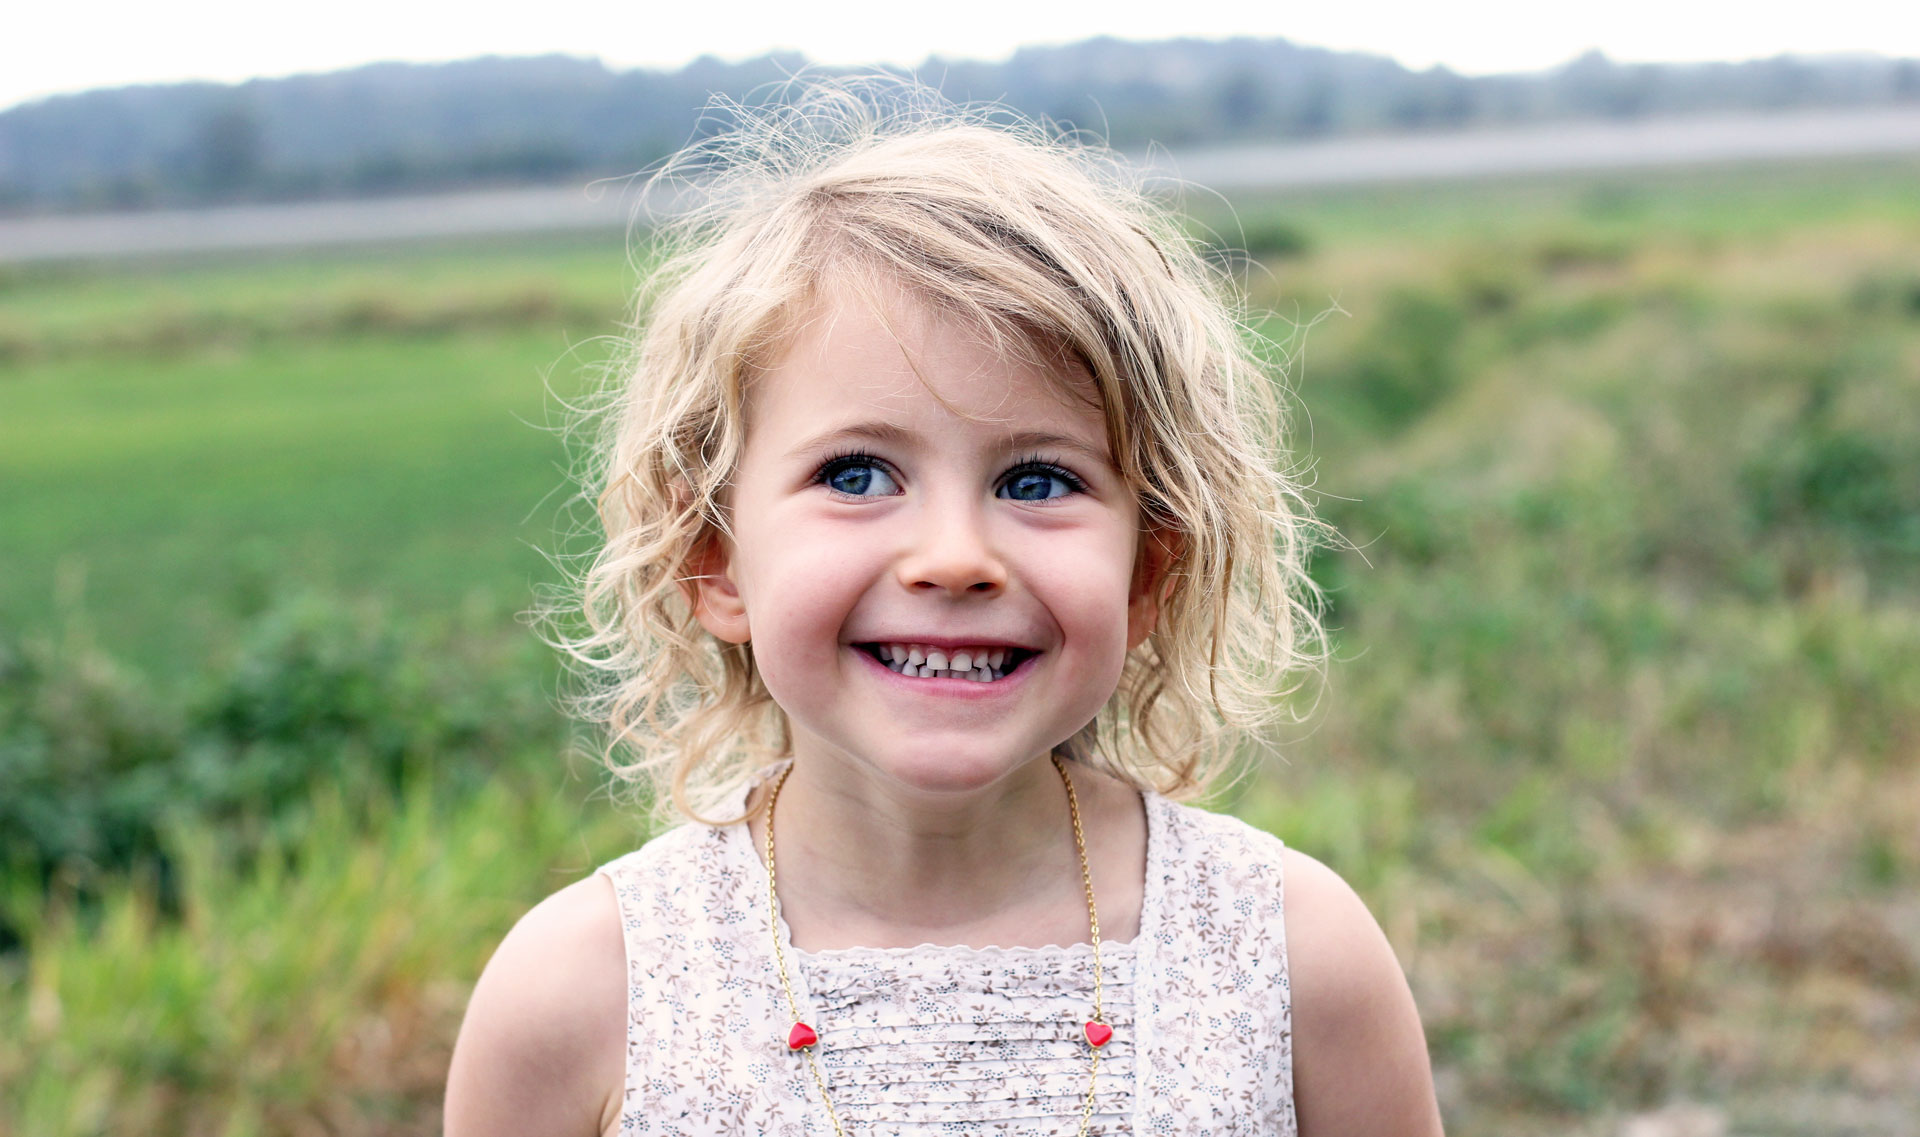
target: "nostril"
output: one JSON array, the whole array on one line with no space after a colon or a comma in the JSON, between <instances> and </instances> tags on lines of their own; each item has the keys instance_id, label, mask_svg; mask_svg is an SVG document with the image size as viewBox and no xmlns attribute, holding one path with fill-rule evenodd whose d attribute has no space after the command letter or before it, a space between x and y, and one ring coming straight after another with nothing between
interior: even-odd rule
<instances>
[{"instance_id":1,"label":"nostril","mask_svg":"<svg viewBox=\"0 0 1920 1137\"><path fill-rule=\"evenodd\" d=\"M963 590L970 593L989 593L999 591L1002 586L1000 582L989 580L975 582L965 585ZM912 588L919 590L931 590L948 591L956 587L933 580L922 579L914 582Z\"/></svg>"}]
</instances>

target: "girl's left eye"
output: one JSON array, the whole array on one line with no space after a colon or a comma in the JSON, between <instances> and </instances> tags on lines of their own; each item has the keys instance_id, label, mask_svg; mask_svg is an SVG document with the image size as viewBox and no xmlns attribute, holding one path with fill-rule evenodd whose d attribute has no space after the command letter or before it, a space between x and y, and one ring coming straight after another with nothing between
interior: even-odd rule
<instances>
[{"instance_id":1,"label":"girl's left eye","mask_svg":"<svg viewBox=\"0 0 1920 1137\"><path fill-rule=\"evenodd\" d=\"M836 459L826 464L817 476L817 481L838 493L854 497L895 495L901 490L883 464L874 458L856 455Z\"/></svg>"},{"instance_id":2,"label":"girl's left eye","mask_svg":"<svg viewBox=\"0 0 1920 1137\"><path fill-rule=\"evenodd\" d=\"M1083 491L1085 487L1076 477L1064 469L1047 463L1028 463L1011 470L998 488L997 496L1018 501L1039 501L1052 499Z\"/></svg>"}]
</instances>

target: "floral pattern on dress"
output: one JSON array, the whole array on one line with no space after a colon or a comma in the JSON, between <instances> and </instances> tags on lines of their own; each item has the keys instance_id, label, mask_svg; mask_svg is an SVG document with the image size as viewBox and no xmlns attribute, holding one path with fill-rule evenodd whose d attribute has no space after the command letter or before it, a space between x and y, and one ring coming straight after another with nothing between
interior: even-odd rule
<instances>
[{"instance_id":1,"label":"floral pattern on dress","mask_svg":"<svg viewBox=\"0 0 1920 1137\"><path fill-rule=\"evenodd\" d=\"M1146 891L1139 936L1132 943L1102 943L1103 1003L1114 1037L1101 1052L1090 1134L1181 1134L1296 1134L1291 1085L1291 1004L1285 945L1281 844L1238 820L1150 796ZM1087 1086L1089 1052L1081 1029L1092 1007L1092 947L853 949L814 953L793 950L783 921L779 927L802 1017L821 1033L816 1057L848 1134L1037 1136L1075 1133ZM719 1134L827 1137L833 1132L803 1059L784 1045L790 1019L769 943L765 871L744 824L721 827L680 825L600 870L615 884L629 969L627 1079L619 1132L654 1137L708 1137Z\"/></svg>"}]
</instances>

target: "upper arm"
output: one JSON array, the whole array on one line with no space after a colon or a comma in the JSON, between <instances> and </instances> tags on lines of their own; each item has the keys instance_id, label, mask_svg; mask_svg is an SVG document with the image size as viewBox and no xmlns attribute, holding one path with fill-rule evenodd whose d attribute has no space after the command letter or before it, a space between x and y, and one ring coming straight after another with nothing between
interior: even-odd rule
<instances>
[{"instance_id":1,"label":"upper arm","mask_svg":"<svg viewBox=\"0 0 1920 1137\"><path fill-rule=\"evenodd\" d=\"M451 1137L487 1137L491 1135L581 1135L602 1133L620 1108L624 1077L627 1001L627 971L616 902L609 881L596 875L555 893L523 917L501 944L476 985L455 1047L447 1085L445 1131Z\"/></svg>"},{"instance_id":2,"label":"upper arm","mask_svg":"<svg viewBox=\"0 0 1920 1137\"><path fill-rule=\"evenodd\" d=\"M1425 1040L1406 979L1382 931L1361 900L1343 880L1315 859L1289 849L1285 855L1286 902L1285 916L1292 998L1294 1099L1301 1137L1437 1137L1441 1130Z\"/></svg>"}]
</instances>

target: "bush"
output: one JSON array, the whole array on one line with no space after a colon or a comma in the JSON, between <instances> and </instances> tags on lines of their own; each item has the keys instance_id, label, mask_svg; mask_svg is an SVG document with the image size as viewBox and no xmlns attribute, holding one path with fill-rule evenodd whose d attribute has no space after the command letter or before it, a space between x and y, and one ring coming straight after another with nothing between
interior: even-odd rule
<instances>
[{"instance_id":1,"label":"bush","mask_svg":"<svg viewBox=\"0 0 1920 1137\"><path fill-rule=\"evenodd\" d=\"M480 784L510 763L547 761L565 746L568 727L546 696L551 683L549 668L532 650L502 659L499 645L472 631L441 637L397 624L380 612L305 597L273 605L246 627L230 660L182 683L171 703L81 639L0 646L0 877L47 882L59 875L83 889L104 874L148 864L165 883L169 863L159 836L167 825L211 826L259 836L303 824L307 800L323 784L356 800L390 799L411 780L428 775L455 793Z\"/></svg>"},{"instance_id":2,"label":"bush","mask_svg":"<svg viewBox=\"0 0 1920 1137\"><path fill-rule=\"evenodd\" d=\"M1466 328L1466 316L1453 296L1408 286L1388 293L1353 357L1335 381L1344 384L1380 428L1390 431L1409 425L1453 392L1460 384L1457 350Z\"/></svg>"},{"instance_id":3,"label":"bush","mask_svg":"<svg viewBox=\"0 0 1920 1137\"><path fill-rule=\"evenodd\" d=\"M160 705L142 685L80 642L61 644L0 645L0 874L10 877L23 869L43 883L58 868L85 879L106 868L124 866L153 854L157 848L156 820L174 799L171 766L185 738L179 718ZM0 947L10 935L0 923Z\"/></svg>"}]
</instances>

